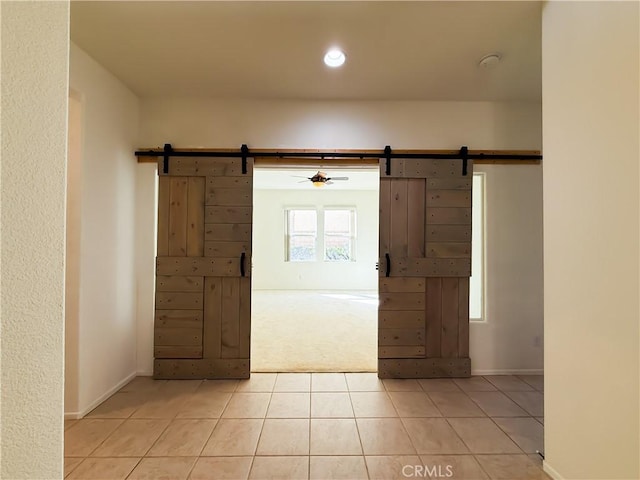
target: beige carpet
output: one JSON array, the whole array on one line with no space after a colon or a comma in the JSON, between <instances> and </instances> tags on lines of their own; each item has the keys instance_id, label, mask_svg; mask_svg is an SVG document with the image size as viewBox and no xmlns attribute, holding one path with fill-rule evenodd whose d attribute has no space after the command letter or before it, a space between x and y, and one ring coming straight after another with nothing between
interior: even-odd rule
<instances>
[{"instance_id":1,"label":"beige carpet","mask_svg":"<svg viewBox=\"0 0 640 480\"><path fill-rule=\"evenodd\" d=\"M275 291L255 290L252 295L251 371L257 372L377 372L377 292L363 291L343 292Z\"/></svg>"}]
</instances>

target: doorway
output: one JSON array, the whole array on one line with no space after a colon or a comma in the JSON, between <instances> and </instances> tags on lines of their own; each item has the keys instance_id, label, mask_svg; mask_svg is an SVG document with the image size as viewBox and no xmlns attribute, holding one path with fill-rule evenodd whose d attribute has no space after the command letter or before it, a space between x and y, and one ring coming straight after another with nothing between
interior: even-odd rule
<instances>
[{"instance_id":1,"label":"doorway","mask_svg":"<svg viewBox=\"0 0 640 480\"><path fill-rule=\"evenodd\" d=\"M377 372L377 320L378 298L377 292L379 169L377 165L293 165L289 166L256 164L254 168L251 349L251 371L256 372Z\"/></svg>"}]
</instances>

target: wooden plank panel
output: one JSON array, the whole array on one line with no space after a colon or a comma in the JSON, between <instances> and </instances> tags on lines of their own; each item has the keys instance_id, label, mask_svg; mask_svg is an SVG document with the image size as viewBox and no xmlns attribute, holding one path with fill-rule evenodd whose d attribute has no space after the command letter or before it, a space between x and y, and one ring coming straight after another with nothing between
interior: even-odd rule
<instances>
[{"instance_id":1,"label":"wooden plank panel","mask_svg":"<svg viewBox=\"0 0 640 480\"><path fill-rule=\"evenodd\" d=\"M458 301L459 314L458 317L459 324L458 343L458 356L463 357L468 357L469 353L469 277L461 277L459 280L458 292L459 296Z\"/></svg>"},{"instance_id":2,"label":"wooden plank panel","mask_svg":"<svg viewBox=\"0 0 640 480\"><path fill-rule=\"evenodd\" d=\"M378 315L378 322L379 328L405 328L409 329L414 328L425 328L425 310L417 310L415 311L380 311Z\"/></svg>"},{"instance_id":3,"label":"wooden plank panel","mask_svg":"<svg viewBox=\"0 0 640 480\"><path fill-rule=\"evenodd\" d=\"M425 282L424 278L391 277L379 277L379 293L402 292L425 292Z\"/></svg>"},{"instance_id":4,"label":"wooden plank panel","mask_svg":"<svg viewBox=\"0 0 640 480\"><path fill-rule=\"evenodd\" d=\"M205 186L204 177L190 177L188 181L188 200L187 223L187 256L203 256L204 250L204 206Z\"/></svg>"},{"instance_id":5,"label":"wooden plank panel","mask_svg":"<svg viewBox=\"0 0 640 480\"><path fill-rule=\"evenodd\" d=\"M207 241L205 244L205 257L221 257L226 258L231 257L235 257L239 258L243 252L249 252L251 249L251 242L235 242Z\"/></svg>"},{"instance_id":6,"label":"wooden plank panel","mask_svg":"<svg viewBox=\"0 0 640 480\"><path fill-rule=\"evenodd\" d=\"M407 180L401 179L394 179L391 183L391 222L390 253L392 261L394 257L408 257L408 184Z\"/></svg>"},{"instance_id":7,"label":"wooden plank panel","mask_svg":"<svg viewBox=\"0 0 640 480\"><path fill-rule=\"evenodd\" d=\"M154 322L156 328L202 328L203 318L203 312L195 310L156 310Z\"/></svg>"},{"instance_id":8,"label":"wooden plank panel","mask_svg":"<svg viewBox=\"0 0 640 480\"><path fill-rule=\"evenodd\" d=\"M424 308L425 297L423 293L380 293L380 301L379 310L418 310Z\"/></svg>"},{"instance_id":9,"label":"wooden plank panel","mask_svg":"<svg viewBox=\"0 0 640 480\"><path fill-rule=\"evenodd\" d=\"M157 346L197 346L202 347L202 328L156 328L154 332L154 344Z\"/></svg>"},{"instance_id":10,"label":"wooden plank panel","mask_svg":"<svg viewBox=\"0 0 640 480\"><path fill-rule=\"evenodd\" d=\"M427 191L436 190L472 190L472 175L468 174L467 176L451 177L429 178L427 180Z\"/></svg>"},{"instance_id":11,"label":"wooden plank panel","mask_svg":"<svg viewBox=\"0 0 640 480\"><path fill-rule=\"evenodd\" d=\"M408 257L425 257L425 203L426 187L424 179L410 179L407 186L408 206L407 204L408 212Z\"/></svg>"},{"instance_id":12,"label":"wooden plank panel","mask_svg":"<svg viewBox=\"0 0 640 480\"><path fill-rule=\"evenodd\" d=\"M403 167L402 176L406 178L448 177L455 177L462 176L462 161L457 159L453 160L433 159L406 159Z\"/></svg>"},{"instance_id":13,"label":"wooden plank panel","mask_svg":"<svg viewBox=\"0 0 640 480\"><path fill-rule=\"evenodd\" d=\"M429 358L417 359L380 359L378 363L378 374L379 378L462 378L471 376L471 362L469 358L437 358L433 359Z\"/></svg>"},{"instance_id":14,"label":"wooden plank panel","mask_svg":"<svg viewBox=\"0 0 640 480\"><path fill-rule=\"evenodd\" d=\"M380 177L388 179L395 178L404 178L404 165L405 159L401 159L397 158L391 159L391 164L390 175L386 175L386 159L381 158L379 163L380 169Z\"/></svg>"},{"instance_id":15,"label":"wooden plank panel","mask_svg":"<svg viewBox=\"0 0 640 480\"><path fill-rule=\"evenodd\" d=\"M233 241L250 242L252 238L252 224L205 224L205 241Z\"/></svg>"},{"instance_id":16,"label":"wooden plank panel","mask_svg":"<svg viewBox=\"0 0 640 480\"><path fill-rule=\"evenodd\" d=\"M459 303L458 278L442 278L442 313L441 336L441 355L444 357L458 357L458 352L459 314L458 303Z\"/></svg>"},{"instance_id":17,"label":"wooden plank panel","mask_svg":"<svg viewBox=\"0 0 640 480\"><path fill-rule=\"evenodd\" d=\"M392 258L392 266L389 278L396 277L455 277L470 276L471 272L471 264L470 259L456 258L445 259L439 258ZM380 259L381 265L384 265L385 259Z\"/></svg>"},{"instance_id":18,"label":"wooden plank panel","mask_svg":"<svg viewBox=\"0 0 640 480\"><path fill-rule=\"evenodd\" d=\"M170 178L170 196L169 219L169 235L168 256L186 256L187 231L188 185L188 179L184 178Z\"/></svg>"},{"instance_id":19,"label":"wooden plank panel","mask_svg":"<svg viewBox=\"0 0 640 480\"><path fill-rule=\"evenodd\" d=\"M169 174L173 176L243 176L241 166L241 158L227 158L201 157L197 158L191 157L171 157L169 164ZM252 159L247 159L247 175L252 177L253 171L253 164ZM162 157L160 157L160 173L162 170Z\"/></svg>"},{"instance_id":20,"label":"wooden plank panel","mask_svg":"<svg viewBox=\"0 0 640 480\"><path fill-rule=\"evenodd\" d=\"M240 320L239 316L240 300L240 277L235 277L231 278L227 277L222 279L222 305L221 328L221 358L239 358L239 328Z\"/></svg>"},{"instance_id":21,"label":"wooden plank panel","mask_svg":"<svg viewBox=\"0 0 640 480\"><path fill-rule=\"evenodd\" d=\"M156 278L156 292L202 292L203 290L204 280L202 276L168 276L158 275Z\"/></svg>"},{"instance_id":22,"label":"wooden plank panel","mask_svg":"<svg viewBox=\"0 0 640 480\"><path fill-rule=\"evenodd\" d=\"M158 205L157 246L157 256L165 256L169 255L169 219L170 197L170 185L171 179L168 177L160 177L159 180Z\"/></svg>"},{"instance_id":23,"label":"wooden plank panel","mask_svg":"<svg viewBox=\"0 0 640 480\"><path fill-rule=\"evenodd\" d=\"M239 276L240 272L240 258L194 257L161 257L156 260L157 265L156 270L158 275L193 275L222 277L233 276ZM246 275L250 277L251 271L251 258L248 254L245 260L246 270Z\"/></svg>"},{"instance_id":24,"label":"wooden plank panel","mask_svg":"<svg viewBox=\"0 0 640 480\"><path fill-rule=\"evenodd\" d=\"M459 243L471 242L471 225L427 225L426 238L427 243L432 242L461 242Z\"/></svg>"},{"instance_id":25,"label":"wooden plank panel","mask_svg":"<svg viewBox=\"0 0 640 480\"><path fill-rule=\"evenodd\" d=\"M158 346L154 346L154 358L159 359L202 359L202 345L180 346Z\"/></svg>"},{"instance_id":26,"label":"wooden plank panel","mask_svg":"<svg viewBox=\"0 0 640 480\"><path fill-rule=\"evenodd\" d=\"M251 282L249 278L240 278L239 319L239 345L238 352L239 358L250 358L251 317Z\"/></svg>"},{"instance_id":27,"label":"wooden plank panel","mask_svg":"<svg viewBox=\"0 0 640 480\"><path fill-rule=\"evenodd\" d=\"M435 242L427 243L427 258L471 258L471 243L455 243L451 242L445 243Z\"/></svg>"},{"instance_id":28,"label":"wooden plank panel","mask_svg":"<svg viewBox=\"0 0 640 480\"><path fill-rule=\"evenodd\" d=\"M471 192L467 190L431 190L427 192L426 203L427 207L450 207L471 208Z\"/></svg>"},{"instance_id":29,"label":"wooden plank panel","mask_svg":"<svg viewBox=\"0 0 640 480\"><path fill-rule=\"evenodd\" d=\"M216 277L205 277L204 297L203 346L203 357L209 359L216 358L220 358L221 350L222 296L222 278Z\"/></svg>"},{"instance_id":30,"label":"wooden plank panel","mask_svg":"<svg viewBox=\"0 0 640 480\"><path fill-rule=\"evenodd\" d=\"M379 204L379 248L380 256L384 257L385 254L390 252L391 224L391 180L382 178L380 179ZM385 267L381 263L379 268L382 272Z\"/></svg>"},{"instance_id":31,"label":"wooden plank panel","mask_svg":"<svg viewBox=\"0 0 640 480\"><path fill-rule=\"evenodd\" d=\"M429 226L438 224L459 225L471 225L471 208L448 208L432 207L434 208L427 207L427 223Z\"/></svg>"},{"instance_id":32,"label":"wooden plank panel","mask_svg":"<svg viewBox=\"0 0 640 480\"><path fill-rule=\"evenodd\" d=\"M420 346L424 348L425 344L425 328L409 329L379 329L378 342L379 346Z\"/></svg>"},{"instance_id":33,"label":"wooden plank panel","mask_svg":"<svg viewBox=\"0 0 640 480\"><path fill-rule=\"evenodd\" d=\"M423 358L425 355L425 346L379 346L378 351L378 355L379 359L398 358ZM398 378L403 378L401 377L395 377Z\"/></svg>"},{"instance_id":34,"label":"wooden plank panel","mask_svg":"<svg viewBox=\"0 0 640 480\"><path fill-rule=\"evenodd\" d=\"M233 223L248 224L252 223L252 207L230 206L207 206L205 210L205 223Z\"/></svg>"},{"instance_id":35,"label":"wooden plank panel","mask_svg":"<svg viewBox=\"0 0 640 480\"><path fill-rule=\"evenodd\" d=\"M187 292L187 293L181 292L156 292L156 309L165 309L169 310L173 309L192 310L197 310L202 309L203 304L202 293L198 292L197 293Z\"/></svg>"},{"instance_id":36,"label":"wooden plank panel","mask_svg":"<svg viewBox=\"0 0 640 480\"><path fill-rule=\"evenodd\" d=\"M241 176L211 176L207 177L207 189L225 188L229 188L248 189L252 188L253 182L253 177L248 175Z\"/></svg>"},{"instance_id":37,"label":"wooden plank panel","mask_svg":"<svg viewBox=\"0 0 640 480\"><path fill-rule=\"evenodd\" d=\"M427 278L426 282L427 286L425 295L426 299L426 306L425 310L426 316L426 357L441 357L441 351L442 299L442 278Z\"/></svg>"},{"instance_id":38,"label":"wooden plank panel","mask_svg":"<svg viewBox=\"0 0 640 480\"><path fill-rule=\"evenodd\" d=\"M154 361L154 378L159 379L238 379L249 378L250 372L250 364L249 359L205 359L200 360L174 359L158 359Z\"/></svg>"},{"instance_id":39,"label":"wooden plank panel","mask_svg":"<svg viewBox=\"0 0 640 480\"><path fill-rule=\"evenodd\" d=\"M211 188L207 187L206 203L207 205L228 206L252 206L252 190L247 188Z\"/></svg>"}]
</instances>

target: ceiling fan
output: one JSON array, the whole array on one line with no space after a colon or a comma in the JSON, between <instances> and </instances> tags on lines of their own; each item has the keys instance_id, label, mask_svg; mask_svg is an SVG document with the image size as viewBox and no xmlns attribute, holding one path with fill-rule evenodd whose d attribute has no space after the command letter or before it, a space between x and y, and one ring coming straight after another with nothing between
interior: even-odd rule
<instances>
[{"instance_id":1,"label":"ceiling fan","mask_svg":"<svg viewBox=\"0 0 640 480\"><path fill-rule=\"evenodd\" d=\"M311 181L314 187L322 187L326 184L330 185L333 184L333 181L344 181L349 180L349 177L328 177L326 173L321 171L319 171L311 177L306 177L296 176L299 178L303 178L307 179L302 181L298 183L303 183L307 181Z\"/></svg>"}]
</instances>

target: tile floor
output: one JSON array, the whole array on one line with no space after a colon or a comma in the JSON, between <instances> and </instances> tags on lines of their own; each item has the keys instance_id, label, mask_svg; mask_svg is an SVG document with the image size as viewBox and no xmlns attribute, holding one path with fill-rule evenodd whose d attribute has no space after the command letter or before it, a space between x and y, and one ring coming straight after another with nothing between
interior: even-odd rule
<instances>
[{"instance_id":1,"label":"tile floor","mask_svg":"<svg viewBox=\"0 0 640 480\"><path fill-rule=\"evenodd\" d=\"M254 373L250 380L192 381L155 381L147 377L138 377L81 420L67 420L65 427L65 478L102 480L133 479L235 479L374 479L387 480L413 478L491 479L545 479L536 450L543 450L543 382L541 376L490 376L451 380L380 380L372 373Z\"/></svg>"}]
</instances>

